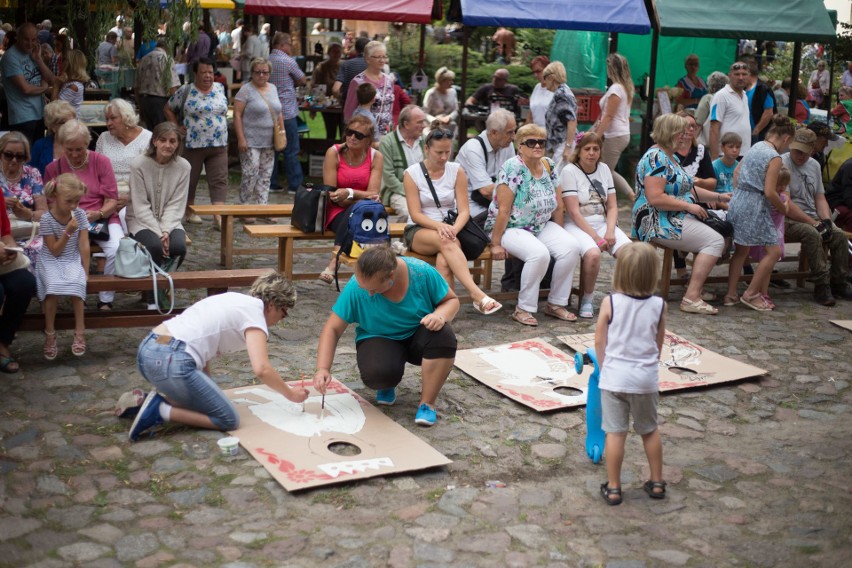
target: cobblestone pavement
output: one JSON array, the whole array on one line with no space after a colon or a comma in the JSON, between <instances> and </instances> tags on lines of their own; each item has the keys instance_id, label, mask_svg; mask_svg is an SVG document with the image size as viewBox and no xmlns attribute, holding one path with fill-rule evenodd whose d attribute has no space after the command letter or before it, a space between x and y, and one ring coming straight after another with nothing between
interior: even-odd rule
<instances>
[{"instance_id":1,"label":"cobblestone pavement","mask_svg":"<svg viewBox=\"0 0 852 568\"><path fill-rule=\"evenodd\" d=\"M172 427L152 440L131 444L125 439L129 423L112 416L113 403L122 391L146 386L135 366L135 351L146 329L88 331L89 352L79 360L70 355L70 332L60 332L61 357L50 364L41 357L41 333L21 333L13 348L24 370L16 375L0 375L0 566L228 566L358 567L363 566L605 566L613 568L664 566L842 566L852 553L850 371L852 334L829 323L829 319L852 319L852 302L825 309L812 303L810 290L773 291L779 310L763 314L740 307L722 308L718 317L688 316L670 302L669 329L716 352L768 369L770 376L660 398L668 497L654 502L640 490L648 472L639 437L629 435L624 470L625 504L607 507L597 493L606 471L585 458L583 409L538 415L454 370L438 401L439 424L427 430L413 424L419 385L419 369L409 368L396 405L381 410L455 461L446 468L288 494L242 448L237 458L221 458L214 443L222 434ZM298 304L271 337L272 362L290 378L314 368L316 338L336 292L317 282L298 282ZM540 336L557 345L557 334L593 331L592 322L566 324L545 317L536 331L510 321L511 301L496 316L481 316L465 305L454 325L463 348ZM217 268L219 236L209 222L188 227L194 241L185 270ZM224 357L215 366L215 379L226 389L253 381L245 355ZM357 377L351 329L332 369L336 376L373 401ZM238 257L238 266L274 266L272 256ZM606 292L613 263L606 259L598 293ZM180 291L178 304L186 305L199 295ZM138 304L138 296L118 296L120 305ZM318 270L325 257L299 262ZM488 479L505 482L505 488L486 488Z\"/></svg>"}]
</instances>

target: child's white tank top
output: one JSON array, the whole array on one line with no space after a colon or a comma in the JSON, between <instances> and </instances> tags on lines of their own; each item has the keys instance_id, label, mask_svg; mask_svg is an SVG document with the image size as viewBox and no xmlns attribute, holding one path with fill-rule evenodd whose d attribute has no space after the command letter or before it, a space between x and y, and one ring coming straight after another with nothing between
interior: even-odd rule
<instances>
[{"instance_id":1,"label":"child's white tank top","mask_svg":"<svg viewBox=\"0 0 852 568\"><path fill-rule=\"evenodd\" d=\"M604 361L599 384L601 389L614 392L636 394L650 394L658 391L658 368L660 355L656 342L656 338L664 304L663 298L656 296L638 298L619 293L614 293L610 296L612 303L612 314L609 323Z\"/></svg>"}]
</instances>

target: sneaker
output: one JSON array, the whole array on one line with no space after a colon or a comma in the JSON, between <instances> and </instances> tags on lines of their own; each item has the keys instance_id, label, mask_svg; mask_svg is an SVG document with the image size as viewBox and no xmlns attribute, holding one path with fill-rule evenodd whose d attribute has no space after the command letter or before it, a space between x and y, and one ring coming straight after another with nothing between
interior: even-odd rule
<instances>
[{"instance_id":1,"label":"sneaker","mask_svg":"<svg viewBox=\"0 0 852 568\"><path fill-rule=\"evenodd\" d=\"M282 186L276 185L274 186L270 186L269 191L269 193L281 193L285 192L285 190Z\"/></svg>"},{"instance_id":2,"label":"sneaker","mask_svg":"<svg viewBox=\"0 0 852 568\"><path fill-rule=\"evenodd\" d=\"M157 304L153 303L148 303L147 306L147 310L152 311L156 311L159 309L158 308Z\"/></svg>"},{"instance_id":3,"label":"sneaker","mask_svg":"<svg viewBox=\"0 0 852 568\"><path fill-rule=\"evenodd\" d=\"M837 303L834 298L828 285L826 284L819 284L815 286L814 293L814 298L817 303L824 306L833 306Z\"/></svg>"},{"instance_id":4,"label":"sneaker","mask_svg":"<svg viewBox=\"0 0 852 568\"><path fill-rule=\"evenodd\" d=\"M157 393L156 390L151 390L145 399L133 423L129 432L129 439L134 442L138 441L140 434L164 422L160 414L159 407L160 403L164 402L164 398Z\"/></svg>"},{"instance_id":5,"label":"sneaker","mask_svg":"<svg viewBox=\"0 0 852 568\"><path fill-rule=\"evenodd\" d=\"M580 303L579 312L579 317L589 319L594 317L593 303L591 299L581 299Z\"/></svg>"},{"instance_id":6,"label":"sneaker","mask_svg":"<svg viewBox=\"0 0 852 568\"><path fill-rule=\"evenodd\" d=\"M419 425L428 427L434 425L437 419L436 411L428 406L427 404L423 403L419 407L415 417L415 423Z\"/></svg>"},{"instance_id":7,"label":"sneaker","mask_svg":"<svg viewBox=\"0 0 852 568\"><path fill-rule=\"evenodd\" d=\"M195 214L190 214L185 217L185 222L192 224L202 224L203 222L202 218L199 215Z\"/></svg>"},{"instance_id":8,"label":"sneaker","mask_svg":"<svg viewBox=\"0 0 852 568\"><path fill-rule=\"evenodd\" d=\"M395 388L390 388L388 389L381 389L377 390L376 395L376 404L389 406L394 404L396 400Z\"/></svg>"}]
</instances>

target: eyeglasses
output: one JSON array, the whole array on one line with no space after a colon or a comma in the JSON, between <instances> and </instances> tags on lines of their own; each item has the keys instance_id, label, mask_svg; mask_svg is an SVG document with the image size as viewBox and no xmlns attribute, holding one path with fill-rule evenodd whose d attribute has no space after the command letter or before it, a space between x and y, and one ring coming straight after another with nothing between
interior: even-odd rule
<instances>
[{"instance_id":1,"label":"eyeglasses","mask_svg":"<svg viewBox=\"0 0 852 568\"><path fill-rule=\"evenodd\" d=\"M538 147L544 148L546 144L546 139L535 139L529 138L520 143L530 149Z\"/></svg>"},{"instance_id":2,"label":"eyeglasses","mask_svg":"<svg viewBox=\"0 0 852 568\"><path fill-rule=\"evenodd\" d=\"M379 55L375 56L371 55L370 58L380 60L387 60L389 59L387 55Z\"/></svg>"},{"instance_id":3,"label":"eyeglasses","mask_svg":"<svg viewBox=\"0 0 852 568\"><path fill-rule=\"evenodd\" d=\"M256 75L269 75L270 73L270 71L253 71L252 73Z\"/></svg>"},{"instance_id":4,"label":"eyeglasses","mask_svg":"<svg viewBox=\"0 0 852 568\"><path fill-rule=\"evenodd\" d=\"M453 137L453 133L451 131L440 129L431 130L427 137L426 142L433 140L441 140L445 138L451 139Z\"/></svg>"},{"instance_id":5,"label":"eyeglasses","mask_svg":"<svg viewBox=\"0 0 852 568\"><path fill-rule=\"evenodd\" d=\"M346 129L345 134L345 139L353 136L359 141L363 140L370 135L356 131L352 129Z\"/></svg>"},{"instance_id":6,"label":"eyeglasses","mask_svg":"<svg viewBox=\"0 0 852 568\"><path fill-rule=\"evenodd\" d=\"M731 65L731 70L748 70L748 64L744 63L735 63Z\"/></svg>"},{"instance_id":7,"label":"eyeglasses","mask_svg":"<svg viewBox=\"0 0 852 568\"><path fill-rule=\"evenodd\" d=\"M553 75L553 73L551 72L549 73L544 73L542 76L542 78L546 80L547 79Z\"/></svg>"},{"instance_id":8,"label":"eyeglasses","mask_svg":"<svg viewBox=\"0 0 852 568\"><path fill-rule=\"evenodd\" d=\"M15 153L7 151L2 152L2 156L5 160L11 161L15 160L19 162L22 162L26 160L26 154L20 153Z\"/></svg>"}]
</instances>

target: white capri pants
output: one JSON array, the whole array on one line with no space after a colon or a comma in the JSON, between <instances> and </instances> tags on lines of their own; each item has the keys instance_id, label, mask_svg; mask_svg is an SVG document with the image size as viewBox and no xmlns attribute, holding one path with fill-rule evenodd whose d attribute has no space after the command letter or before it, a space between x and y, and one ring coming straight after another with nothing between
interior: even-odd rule
<instances>
[{"instance_id":1,"label":"white capri pants","mask_svg":"<svg viewBox=\"0 0 852 568\"><path fill-rule=\"evenodd\" d=\"M584 256L589 250L598 248L597 243L584 231L572 221L569 220L565 222L564 228L569 234L573 238L579 243L580 249L580 257ZM607 231L606 218L602 215L592 215L584 218L586 221L598 235L601 239ZM621 229L616 226L615 231L616 242L612 250L608 251L614 257L618 250L624 245L630 243L630 239Z\"/></svg>"},{"instance_id":2,"label":"white capri pants","mask_svg":"<svg viewBox=\"0 0 852 568\"><path fill-rule=\"evenodd\" d=\"M103 251L105 258L104 275L113 275L115 272L115 258L119 243L124 236L124 232L120 223L108 223L110 237L108 241L96 241ZM115 291L104 291L99 293L99 302L110 303L114 301Z\"/></svg>"},{"instance_id":3,"label":"white capri pants","mask_svg":"<svg viewBox=\"0 0 852 568\"><path fill-rule=\"evenodd\" d=\"M518 298L518 308L531 313L538 312L538 298L541 282L547 271L552 256L555 260L548 302L560 306L566 306L569 300L574 272L580 257L580 248L578 243L556 223L548 221L545 226L537 235L523 229L507 228L502 237L501 245L514 257L524 261Z\"/></svg>"},{"instance_id":4,"label":"white capri pants","mask_svg":"<svg viewBox=\"0 0 852 568\"><path fill-rule=\"evenodd\" d=\"M720 234L688 213L684 218L681 233L681 239L669 239L655 238L651 241L664 247L684 252L701 253L716 257L721 257L725 250L725 240Z\"/></svg>"}]
</instances>

